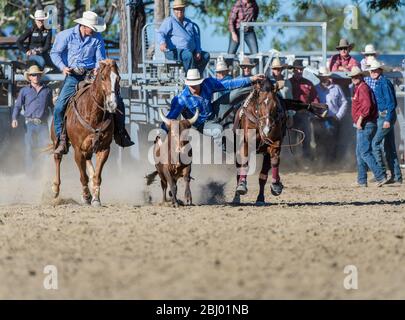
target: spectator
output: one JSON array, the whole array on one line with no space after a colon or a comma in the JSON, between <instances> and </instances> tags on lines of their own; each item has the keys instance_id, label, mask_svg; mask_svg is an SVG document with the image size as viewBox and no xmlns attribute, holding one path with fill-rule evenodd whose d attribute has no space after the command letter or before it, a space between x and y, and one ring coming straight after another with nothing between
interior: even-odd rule
<instances>
[{"instance_id":1,"label":"spectator","mask_svg":"<svg viewBox=\"0 0 405 320\"><path fill-rule=\"evenodd\" d=\"M54 66L49 56L49 52L51 45L52 33L50 29L46 29L44 22L48 18L48 14L45 14L43 10L36 10L34 16L30 15L31 18L35 20L32 28L28 28L17 40L16 44L21 52L25 53L28 58L28 60L38 65L42 70L46 65L53 68ZM26 38L29 42L25 45Z\"/></svg>"},{"instance_id":2,"label":"spectator","mask_svg":"<svg viewBox=\"0 0 405 320\"><path fill-rule=\"evenodd\" d=\"M23 115L25 119L26 128L25 139L25 165L27 174L33 173L32 169L34 161L34 155L35 153L39 154L38 148L44 147L49 143L48 126L47 120L50 113L49 109L53 109L52 90L41 82L42 72L37 65L32 65L25 74L25 78L31 83L27 86L22 88L19 93L12 115L12 128L17 128L19 124L18 121L18 115L23 110Z\"/></svg>"},{"instance_id":3,"label":"spectator","mask_svg":"<svg viewBox=\"0 0 405 320\"><path fill-rule=\"evenodd\" d=\"M329 68L331 71L346 72L351 71L351 70L354 66L358 66L358 62L352 57L350 56L350 52L354 46L354 43L350 44L347 39L341 39L338 46L337 45L336 49L339 50L339 54L334 55L331 59Z\"/></svg>"},{"instance_id":4,"label":"spectator","mask_svg":"<svg viewBox=\"0 0 405 320\"><path fill-rule=\"evenodd\" d=\"M252 69L257 65L251 61L248 57L244 57L240 63L239 64L239 65L242 70L242 75L239 77L250 77L254 74L252 74Z\"/></svg>"},{"instance_id":5,"label":"spectator","mask_svg":"<svg viewBox=\"0 0 405 320\"><path fill-rule=\"evenodd\" d=\"M237 0L232 8L229 19L229 24L230 37L228 51L229 54L234 54L236 53L240 43L240 38L239 40L241 23L244 22L256 22L259 12L259 8L255 0ZM250 50L250 54L254 54L258 53L258 45L256 35L253 27L245 27L244 31L244 39Z\"/></svg>"},{"instance_id":6,"label":"spectator","mask_svg":"<svg viewBox=\"0 0 405 320\"><path fill-rule=\"evenodd\" d=\"M360 63L362 72L363 71L366 71L371 62L371 61L376 60L377 53L373 45L374 44L367 44L365 47L365 51L361 53L365 56L364 57Z\"/></svg>"},{"instance_id":7,"label":"spectator","mask_svg":"<svg viewBox=\"0 0 405 320\"><path fill-rule=\"evenodd\" d=\"M373 156L372 147L372 140L377 128L376 121L378 115L372 92L368 85L364 82L361 69L356 65L349 74L355 87L352 102L352 115L354 126L357 130L356 139L356 154L358 170L358 174L357 185L361 187L367 187L367 171L368 167L372 171L377 182L377 186L381 186L387 182L385 175L381 167Z\"/></svg>"},{"instance_id":8,"label":"spectator","mask_svg":"<svg viewBox=\"0 0 405 320\"><path fill-rule=\"evenodd\" d=\"M272 60L271 66L272 74L271 78L275 80L277 83L279 90L280 95L285 99L292 99L292 85L290 80L288 79L284 79L282 72L286 67L286 65L282 65L279 58L277 57Z\"/></svg>"},{"instance_id":9,"label":"spectator","mask_svg":"<svg viewBox=\"0 0 405 320\"><path fill-rule=\"evenodd\" d=\"M219 57L217 62L215 71L216 73L216 79L222 82L223 81L232 80L232 76L229 74L229 70L227 65L223 58ZM221 119L224 117L231 106L229 104L225 103L220 103L214 112L216 113L218 118ZM223 96L230 93L230 90L224 90L226 91L221 91L213 93L213 99L214 101ZM229 115L225 121L226 122L231 122L233 117L230 113Z\"/></svg>"},{"instance_id":10,"label":"spectator","mask_svg":"<svg viewBox=\"0 0 405 320\"><path fill-rule=\"evenodd\" d=\"M189 69L197 68L201 75L210 59L209 53L202 51L199 30L197 25L189 19L185 17L185 12L186 4L184 0L175 0L173 6L173 15L164 20L159 29L157 35L160 46L160 50L165 53L166 58L170 60L180 60L186 73Z\"/></svg>"},{"instance_id":11,"label":"spectator","mask_svg":"<svg viewBox=\"0 0 405 320\"><path fill-rule=\"evenodd\" d=\"M397 103L395 90L392 84L383 74L383 64L377 60L372 60L368 69L370 76L367 80L374 93L377 105L378 111L377 130L372 142L372 147L375 158L377 162L382 168L385 174L386 170L383 158L384 151L386 156L387 164L391 174L389 183L395 183L402 184L402 175L396 150L395 135L394 127L396 122L397 116L396 111Z\"/></svg>"},{"instance_id":12,"label":"spectator","mask_svg":"<svg viewBox=\"0 0 405 320\"><path fill-rule=\"evenodd\" d=\"M312 82L307 79L303 78L303 72L304 68L302 59L295 59L291 67L293 70L293 75L290 79L292 86L292 93L293 99L298 100L304 103L319 103L319 99L315 87ZM298 112L294 118L294 123L296 128L304 132L305 136L302 146L302 154L303 158L307 160L311 160L310 143L311 136L310 127L309 115L304 112Z\"/></svg>"},{"instance_id":13,"label":"spectator","mask_svg":"<svg viewBox=\"0 0 405 320\"><path fill-rule=\"evenodd\" d=\"M341 122L348 108L348 102L342 89L339 85L333 83L331 76L332 74L328 68L324 67L320 67L317 77L318 76L320 83L315 87L319 98L320 103L327 104L328 108L327 119L317 119L317 124L323 127L319 130L315 130L315 137L316 141L321 141L321 143L325 148L324 154L328 160L336 159L337 154L336 153L337 140L340 130Z\"/></svg>"}]
</instances>

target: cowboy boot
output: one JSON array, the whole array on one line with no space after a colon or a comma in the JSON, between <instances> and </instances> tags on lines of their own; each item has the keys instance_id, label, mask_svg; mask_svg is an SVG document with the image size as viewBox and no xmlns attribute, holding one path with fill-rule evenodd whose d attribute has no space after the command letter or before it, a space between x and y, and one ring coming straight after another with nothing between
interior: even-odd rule
<instances>
[{"instance_id":1,"label":"cowboy boot","mask_svg":"<svg viewBox=\"0 0 405 320\"><path fill-rule=\"evenodd\" d=\"M133 145L135 145L134 144L125 128L120 122L118 117L114 115L114 123L115 127L114 134L114 140L116 144L122 147L129 147Z\"/></svg>"},{"instance_id":2,"label":"cowboy boot","mask_svg":"<svg viewBox=\"0 0 405 320\"><path fill-rule=\"evenodd\" d=\"M114 133L114 140L116 143L118 145L122 147L129 147L133 145L134 145L134 143L131 139L128 133L124 127L123 129L117 130Z\"/></svg>"},{"instance_id":3,"label":"cowboy boot","mask_svg":"<svg viewBox=\"0 0 405 320\"><path fill-rule=\"evenodd\" d=\"M54 153L60 156L68 153L68 147L67 136L65 131L63 131L58 139L57 147L55 148Z\"/></svg>"}]
</instances>

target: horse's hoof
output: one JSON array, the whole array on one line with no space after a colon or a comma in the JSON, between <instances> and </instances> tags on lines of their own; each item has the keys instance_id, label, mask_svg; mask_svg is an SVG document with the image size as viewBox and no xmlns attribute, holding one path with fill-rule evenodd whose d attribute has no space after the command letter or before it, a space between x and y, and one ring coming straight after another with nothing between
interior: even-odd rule
<instances>
[{"instance_id":1,"label":"horse's hoof","mask_svg":"<svg viewBox=\"0 0 405 320\"><path fill-rule=\"evenodd\" d=\"M100 200L92 200L91 203L92 206L95 207L101 207L101 204Z\"/></svg>"},{"instance_id":2,"label":"horse's hoof","mask_svg":"<svg viewBox=\"0 0 405 320\"><path fill-rule=\"evenodd\" d=\"M178 208L180 206L179 203L180 202L174 202L173 205L174 208Z\"/></svg>"},{"instance_id":3,"label":"horse's hoof","mask_svg":"<svg viewBox=\"0 0 405 320\"><path fill-rule=\"evenodd\" d=\"M81 198L81 200L82 204L86 205L90 205L91 203L91 197L87 197L82 195Z\"/></svg>"},{"instance_id":4,"label":"horse's hoof","mask_svg":"<svg viewBox=\"0 0 405 320\"><path fill-rule=\"evenodd\" d=\"M246 181L243 181L239 183L236 189L236 194L241 195L246 195L248 191L247 186L247 185Z\"/></svg>"},{"instance_id":5,"label":"horse's hoof","mask_svg":"<svg viewBox=\"0 0 405 320\"><path fill-rule=\"evenodd\" d=\"M237 205L241 203L240 199L240 195L236 193L235 193L234 197L232 201L232 204Z\"/></svg>"},{"instance_id":6,"label":"horse's hoof","mask_svg":"<svg viewBox=\"0 0 405 320\"><path fill-rule=\"evenodd\" d=\"M271 191L272 195L277 196L281 195L283 188L283 184L280 182L276 182L278 183L272 183L271 186Z\"/></svg>"},{"instance_id":7,"label":"horse's hoof","mask_svg":"<svg viewBox=\"0 0 405 320\"><path fill-rule=\"evenodd\" d=\"M258 195L258 196L256 200L256 205L261 206L265 205L265 199L263 195Z\"/></svg>"},{"instance_id":8,"label":"horse's hoof","mask_svg":"<svg viewBox=\"0 0 405 320\"><path fill-rule=\"evenodd\" d=\"M52 186L53 197L56 198L59 196L59 188L55 185Z\"/></svg>"}]
</instances>

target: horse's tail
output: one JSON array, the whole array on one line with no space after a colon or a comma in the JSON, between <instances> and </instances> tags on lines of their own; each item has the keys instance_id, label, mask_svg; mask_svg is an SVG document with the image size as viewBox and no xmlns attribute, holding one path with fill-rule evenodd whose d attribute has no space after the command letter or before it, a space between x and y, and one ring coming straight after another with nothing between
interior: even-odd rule
<instances>
[{"instance_id":1,"label":"horse's tail","mask_svg":"<svg viewBox=\"0 0 405 320\"><path fill-rule=\"evenodd\" d=\"M53 144L51 144L53 143L49 144L44 148L39 151L42 153L46 153L46 152L50 153L50 150L51 152L54 148Z\"/></svg>"},{"instance_id":2,"label":"horse's tail","mask_svg":"<svg viewBox=\"0 0 405 320\"><path fill-rule=\"evenodd\" d=\"M146 182L147 185L151 185L155 180L156 176L158 175L158 171L155 171L145 176Z\"/></svg>"}]
</instances>

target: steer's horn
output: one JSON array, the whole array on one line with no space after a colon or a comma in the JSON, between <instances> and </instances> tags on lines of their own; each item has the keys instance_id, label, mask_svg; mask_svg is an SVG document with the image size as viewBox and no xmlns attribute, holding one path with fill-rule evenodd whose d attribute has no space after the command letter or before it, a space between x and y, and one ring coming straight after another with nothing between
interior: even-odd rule
<instances>
[{"instance_id":1,"label":"steer's horn","mask_svg":"<svg viewBox=\"0 0 405 320\"><path fill-rule=\"evenodd\" d=\"M188 120L191 125L193 125L197 120L199 116L199 109L196 109L196 112L192 118Z\"/></svg>"},{"instance_id":2,"label":"steer's horn","mask_svg":"<svg viewBox=\"0 0 405 320\"><path fill-rule=\"evenodd\" d=\"M168 126L170 125L170 120L163 114L162 109L159 109L159 115L163 122Z\"/></svg>"}]
</instances>

